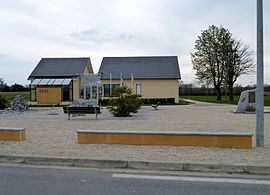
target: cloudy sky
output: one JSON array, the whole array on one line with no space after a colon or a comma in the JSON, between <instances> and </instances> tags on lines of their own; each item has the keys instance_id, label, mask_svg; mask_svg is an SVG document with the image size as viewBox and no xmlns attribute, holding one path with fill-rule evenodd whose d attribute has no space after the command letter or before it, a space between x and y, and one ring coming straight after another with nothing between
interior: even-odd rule
<instances>
[{"instance_id":1,"label":"cloudy sky","mask_svg":"<svg viewBox=\"0 0 270 195\"><path fill-rule=\"evenodd\" d=\"M0 0L0 44L0 76L10 85L14 83L28 84L27 78L33 69L42 57L90 57L95 72L98 71L102 57L109 56L178 55L182 79L186 83L195 82L195 73L192 68L190 53L193 52L194 43L201 31L206 29L211 25L222 25L230 30L233 35L247 44L256 52L256 0L43 0ZM270 0L264 0L265 44L265 82L270 84L270 12ZM256 84L256 74L239 78L238 84Z\"/></svg>"}]
</instances>

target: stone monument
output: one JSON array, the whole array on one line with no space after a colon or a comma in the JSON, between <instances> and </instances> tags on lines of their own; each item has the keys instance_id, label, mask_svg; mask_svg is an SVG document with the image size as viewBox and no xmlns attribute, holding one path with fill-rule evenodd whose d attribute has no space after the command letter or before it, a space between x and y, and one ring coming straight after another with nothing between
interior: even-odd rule
<instances>
[{"instance_id":1,"label":"stone monument","mask_svg":"<svg viewBox=\"0 0 270 195\"><path fill-rule=\"evenodd\" d=\"M255 101L256 94L256 89L252 89L254 90L246 90L241 93L238 103L237 108L234 112L237 113L256 112L256 99Z\"/></svg>"}]
</instances>

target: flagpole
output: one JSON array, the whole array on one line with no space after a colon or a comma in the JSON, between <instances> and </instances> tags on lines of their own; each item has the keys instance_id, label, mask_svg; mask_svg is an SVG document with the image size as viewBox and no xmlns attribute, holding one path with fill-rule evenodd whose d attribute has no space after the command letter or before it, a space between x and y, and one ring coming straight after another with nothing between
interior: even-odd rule
<instances>
[{"instance_id":1,"label":"flagpole","mask_svg":"<svg viewBox=\"0 0 270 195\"><path fill-rule=\"evenodd\" d=\"M133 91L133 82L134 80L133 73L131 73L131 88Z\"/></svg>"},{"instance_id":2,"label":"flagpole","mask_svg":"<svg viewBox=\"0 0 270 195\"><path fill-rule=\"evenodd\" d=\"M121 72L120 75L120 80L121 78L120 86L123 86L123 76Z\"/></svg>"},{"instance_id":3,"label":"flagpole","mask_svg":"<svg viewBox=\"0 0 270 195\"><path fill-rule=\"evenodd\" d=\"M110 97L112 94L112 73L110 73Z\"/></svg>"}]
</instances>

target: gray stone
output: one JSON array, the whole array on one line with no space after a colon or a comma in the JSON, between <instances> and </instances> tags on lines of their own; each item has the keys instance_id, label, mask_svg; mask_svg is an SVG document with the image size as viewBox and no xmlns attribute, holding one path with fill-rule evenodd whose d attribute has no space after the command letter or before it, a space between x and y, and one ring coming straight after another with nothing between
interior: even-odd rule
<instances>
[{"instance_id":1,"label":"gray stone","mask_svg":"<svg viewBox=\"0 0 270 195\"><path fill-rule=\"evenodd\" d=\"M11 103L11 110L16 111L27 111L29 108L28 104L24 101L23 97L19 95L17 95L13 101Z\"/></svg>"},{"instance_id":2,"label":"gray stone","mask_svg":"<svg viewBox=\"0 0 270 195\"><path fill-rule=\"evenodd\" d=\"M236 108L235 113L244 113L248 111L252 111L252 108L254 111L252 112L255 112L256 106L255 96L256 90L254 89L252 90L248 90L244 91L241 93L237 107L237 110Z\"/></svg>"}]
</instances>

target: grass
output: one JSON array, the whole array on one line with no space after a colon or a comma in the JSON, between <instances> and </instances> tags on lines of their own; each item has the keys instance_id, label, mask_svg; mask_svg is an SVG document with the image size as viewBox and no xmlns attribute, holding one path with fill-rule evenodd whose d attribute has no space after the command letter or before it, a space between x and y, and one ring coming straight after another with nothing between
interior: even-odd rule
<instances>
[{"instance_id":1,"label":"grass","mask_svg":"<svg viewBox=\"0 0 270 195\"><path fill-rule=\"evenodd\" d=\"M204 102L217 103L232 104L237 105L238 103L239 97L241 96L234 96L234 101L230 101L228 100L229 98L225 96L222 96L222 97L221 101L217 101L216 98L216 96L180 96L180 99L190 99L192 100ZM266 106L270 106L270 96L266 96L264 97L265 101L264 105Z\"/></svg>"},{"instance_id":2,"label":"grass","mask_svg":"<svg viewBox=\"0 0 270 195\"><path fill-rule=\"evenodd\" d=\"M0 95L3 95L8 100L9 106L12 100L13 101L15 99L16 95L21 95L26 102L30 101L30 92L0 92Z\"/></svg>"}]
</instances>

